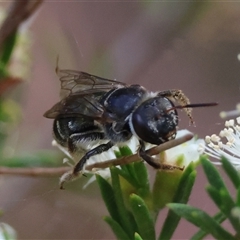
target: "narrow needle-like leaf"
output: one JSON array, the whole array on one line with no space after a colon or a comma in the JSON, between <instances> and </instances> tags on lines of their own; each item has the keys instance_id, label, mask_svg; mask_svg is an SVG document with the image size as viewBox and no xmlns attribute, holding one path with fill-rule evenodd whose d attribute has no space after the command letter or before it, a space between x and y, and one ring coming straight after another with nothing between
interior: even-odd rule
<instances>
[{"instance_id":1,"label":"narrow needle-like leaf","mask_svg":"<svg viewBox=\"0 0 240 240\"><path fill-rule=\"evenodd\" d=\"M194 171L193 170L192 166L188 166L192 171L188 170L184 174L181 179L179 184L178 189L173 199L173 202L184 203L188 201L193 185L195 181L196 175L196 171ZM171 238L180 220L180 216L178 215L174 212L170 210L165 221L163 225L162 230L158 239L160 240L162 239L166 240Z\"/></svg>"},{"instance_id":2,"label":"narrow needle-like leaf","mask_svg":"<svg viewBox=\"0 0 240 240\"><path fill-rule=\"evenodd\" d=\"M112 187L114 190L114 194L115 200L119 214L120 218L120 223L123 228L128 234L129 236L133 237L136 230L135 227L136 225L133 221L132 223L130 213L126 208L126 207L124 203L122 191L120 185L119 177L118 172L116 168L111 168L110 171L111 171L112 183Z\"/></svg>"},{"instance_id":3,"label":"narrow needle-like leaf","mask_svg":"<svg viewBox=\"0 0 240 240\"><path fill-rule=\"evenodd\" d=\"M115 221L120 222L120 218L118 210L114 196L114 193L112 187L104 178L99 175L96 175L96 179L100 188L101 194L107 208L110 215Z\"/></svg>"},{"instance_id":4,"label":"narrow needle-like leaf","mask_svg":"<svg viewBox=\"0 0 240 240\"><path fill-rule=\"evenodd\" d=\"M132 211L133 215L138 226L139 232L142 238L144 239L155 240L155 233L154 224L153 220L145 203L142 198L135 194L132 194L130 197L130 204Z\"/></svg>"},{"instance_id":5,"label":"narrow needle-like leaf","mask_svg":"<svg viewBox=\"0 0 240 240\"><path fill-rule=\"evenodd\" d=\"M171 203L167 205L167 206L177 214L182 217L186 219L190 222L192 223L206 232L211 234L211 235L217 239L223 239L234 240L235 238L218 224L215 220L202 210L183 204Z\"/></svg>"},{"instance_id":6,"label":"narrow needle-like leaf","mask_svg":"<svg viewBox=\"0 0 240 240\"><path fill-rule=\"evenodd\" d=\"M237 206L240 207L240 185L237 190L236 203Z\"/></svg>"},{"instance_id":7,"label":"narrow needle-like leaf","mask_svg":"<svg viewBox=\"0 0 240 240\"><path fill-rule=\"evenodd\" d=\"M219 173L215 167L213 165L207 158L206 156L201 156L200 159L201 162L206 176L211 186L212 185L214 188L219 189L227 189Z\"/></svg>"},{"instance_id":8,"label":"narrow needle-like leaf","mask_svg":"<svg viewBox=\"0 0 240 240\"><path fill-rule=\"evenodd\" d=\"M134 240L143 240L139 234L137 233L135 233L134 238Z\"/></svg>"},{"instance_id":9,"label":"narrow needle-like leaf","mask_svg":"<svg viewBox=\"0 0 240 240\"><path fill-rule=\"evenodd\" d=\"M192 239L190 240L202 240L207 234L208 236L208 233L202 230L200 230L190 238ZM213 219L218 223L222 223L225 219L226 221L226 216L221 212L219 212L215 215L214 215Z\"/></svg>"},{"instance_id":10,"label":"narrow needle-like leaf","mask_svg":"<svg viewBox=\"0 0 240 240\"><path fill-rule=\"evenodd\" d=\"M111 217L105 217L104 220L108 223L118 240L123 240L130 239L128 235L118 223L119 222L114 221Z\"/></svg>"},{"instance_id":11,"label":"narrow needle-like leaf","mask_svg":"<svg viewBox=\"0 0 240 240\"><path fill-rule=\"evenodd\" d=\"M224 169L228 176L231 180L236 189L240 186L240 176L239 174L232 164L224 157L223 156L221 160L222 164L222 165Z\"/></svg>"},{"instance_id":12,"label":"narrow needle-like leaf","mask_svg":"<svg viewBox=\"0 0 240 240\"><path fill-rule=\"evenodd\" d=\"M240 223L238 219L232 215L232 210L235 206L235 204L233 200L229 194L225 189L218 190L211 186L208 186L207 189L208 192L211 197L215 203L218 207L224 214L228 218L232 225L235 230L240 234Z\"/></svg>"},{"instance_id":13,"label":"narrow needle-like leaf","mask_svg":"<svg viewBox=\"0 0 240 240\"><path fill-rule=\"evenodd\" d=\"M220 209L227 217L238 234L240 234L240 224L238 220L231 213L232 210L235 206L234 200L232 198L218 171L217 170L209 160L205 157L201 157L201 161L203 166L204 171L207 177L210 184L210 185L207 189L208 192L215 203ZM223 158L224 165L226 170L227 168L227 173L232 173L236 177L232 176L234 185L237 184L237 175L233 172L235 172L229 165L226 159L224 160Z\"/></svg>"}]
</instances>

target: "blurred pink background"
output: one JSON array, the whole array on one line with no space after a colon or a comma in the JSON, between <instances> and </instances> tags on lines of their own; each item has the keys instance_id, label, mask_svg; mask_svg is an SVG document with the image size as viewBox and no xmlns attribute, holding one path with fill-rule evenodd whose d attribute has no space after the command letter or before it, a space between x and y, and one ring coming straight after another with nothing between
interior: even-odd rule
<instances>
[{"instance_id":1,"label":"blurred pink background","mask_svg":"<svg viewBox=\"0 0 240 240\"><path fill-rule=\"evenodd\" d=\"M32 73L30 81L24 85L24 116L19 133L22 140L18 144L17 152L32 152L42 149L54 149L51 145L52 120L43 118L42 114L58 101L59 87L59 82L55 73L56 59L59 54L59 67L80 70L99 76L129 83L138 83L153 91L171 89L182 89L190 99L192 103L211 102L218 102L219 106L212 108L204 108L194 109L194 117L197 127L189 126L189 121L184 113L180 113L180 128L186 128L195 133L202 138L213 133L218 133L224 127L224 120L220 119L219 112L223 110L232 110L239 101L240 71L240 63L237 59L240 49L240 3L226 2L222 3L212 2L199 3L196 9L189 10L193 3L185 2L152 2L136 1L130 2L108 1L104 2L98 1L45 1L35 16L31 25L33 46L32 61ZM95 183L91 185L85 190L81 189L87 179L83 178L67 186L65 191L58 190L58 178L29 178L0 176L0 208L5 212L1 220L13 226L17 231L20 239L113 239L114 235L101 217L108 214L100 197L100 193ZM189 203L194 206L199 207L212 214L216 213L216 208L205 192L204 187L208 184L200 166L197 179ZM194 226L182 219L172 239L187 239L197 230ZM166 211L163 211L159 217L159 231ZM225 226L229 229L227 222Z\"/></svg>"}]
</instances>

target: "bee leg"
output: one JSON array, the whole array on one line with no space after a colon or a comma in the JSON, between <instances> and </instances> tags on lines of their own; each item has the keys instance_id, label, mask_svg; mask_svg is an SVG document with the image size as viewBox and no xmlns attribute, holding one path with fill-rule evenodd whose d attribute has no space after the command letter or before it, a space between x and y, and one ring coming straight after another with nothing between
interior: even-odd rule
<instances>
[{"instance_id":1,"label":"bee leg","mask_svg":"<svg viewBox=\"0 0 240 240\"><path fill-rule=\"evenodd\" d=\"M151 166L156 169L171 170L177 169L182 171L185 168L183 167L175 166L173 165L161 163L160 162L155 160L154 158L147 154L145 150L145 146L144 142L140 140L139 142L140 144L138 151L139 156Z\"/></svg>"},{"instance_id":2,"label":"bee leg","mask_svg":"<svg viewBox=\"0 0 240 240\"><path fill-rule=\"evenodd\" d=\"M111 142L105 143L107 144L102 144L87 152L80 160L75 166L73 170L73 174L75 175L79 175L78 174L83 168L88 159L93 156L99 154L108 150L115 145L110 141Z\"/></svg>"},{"instance_id":3,"label":"bee leg","mask_svg":"<svg viewBox=\"0 0 240 240\"><path fill-rule=\"evenodd\" d=\"M64 184L67 182L75 180L78 177L82 175L81 172L86 162L89 158L93 156L101 153L108 150L109 149L115 145L111 142L107 142L109 143L99 145L85 154L75 166L74 169L62 175L62 176L60 179L60 189L64 189Z\"/></svg>"},{"instance_id":4,"label":"bee leg","mask_svg":"<svg viewBox=\"0 0 240 240\"><path fill-rule=\"evenodd\" d=\"M160 167L160 163L157 163L151 156L147 154L145 150L145 146L144 142L140 140L139 142L140 144L138 151L139 156L151 166L154 168L159 169Z\"/></svg>"}]
</instances>

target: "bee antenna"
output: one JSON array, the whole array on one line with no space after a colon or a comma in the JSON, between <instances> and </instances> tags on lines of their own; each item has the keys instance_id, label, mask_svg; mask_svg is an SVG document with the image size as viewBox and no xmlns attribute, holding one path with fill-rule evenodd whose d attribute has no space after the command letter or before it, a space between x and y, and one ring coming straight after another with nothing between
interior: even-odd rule
<instances>
[{"instance_id":1,"label":"bee antenna","mask_svg":"<svg viewBox=\"0 0 240 240\"><path fill-rule=\"evenodd\" d=\"M168 112L175 109L191 108L204 107L209 107L216 106L219 104L215 102L211 102L213 103L201 103L193 104L189 104L182 106L181 105L175 106L167 110L167 112Z\"/></svg>"}]
</instances>

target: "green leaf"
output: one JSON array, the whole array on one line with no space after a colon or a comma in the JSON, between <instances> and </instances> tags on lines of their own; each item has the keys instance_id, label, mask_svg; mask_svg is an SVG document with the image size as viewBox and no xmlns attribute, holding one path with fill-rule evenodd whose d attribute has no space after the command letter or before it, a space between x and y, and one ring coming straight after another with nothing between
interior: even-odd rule
<instances>
[{"instance_id":1,"label":"green leaf","mask_svg":"<svg viewBox=\"0 0 240 240\"><path fill-rule=\"evenodd\" d=\"M136 188L140 187L138 185L137 178L135 173L135 169L134 168L133 163L130 164L122 165L120 169L118 168L117 170L119 175L120 175L124 178L131 184ZM120 157L132 155L132 153L129 147L127 146L122 146L124 147L119 147L119 152L115 151L115 154L117 158L121 158Z\"/></svg>"},{"instance_id":2,"label":"green leaf","mask_svg":"<svg viewBox=\"0 0 240 240\"><path fill-rule=\"evenodd\" d=\"M237 190L236 203L237 206L240 207L240 185Z\"/></svg>"},{"instance_id":3,"label":"green leaf","mask_svg":"<svg viewBox=\"0 0 240 240\"><path fill-rule=\"evenodd\" d=\"M186 169L187 171L183 173L182 177L179 184L178 188L173 199L173 202L182 203L186 203L188 200L193 186L196 178L196 172L193 167L193 165L189 165L189 168ZM179 216L175 213L172 211L170 209L163 225L161 232L158 239L171 239L172 236L180 220L180 216Z\"/></svg>"},{"instance_id":4,"label":"green leaf","mask_svg":"<svg viewBox=\"0 0 240 240\"><path fill-rule=\"evenodd\" d=\"M121 158L122 157L120 152L115 150L114 153L116 157L117 158Z\"/></svg>"},{"instance_id":5,"label":"green leaf","mask_svg":"<svg viewBox=\"0 0 240 240\"><path fill-rule=\"evenodd\" d=\"M232 215L232 210L235 206L235 204L233 200L226 189L222 189L218 190L211 186L208 186L207 189L208 192L211 197L220 210L225 214L231 223L234 229L240 234L240 224L238 219Z\"/></svg>"},{"instance_id":6,"label":"green leaf","mask_svg":"<svg viewBox=\"0 0 240 240\"><path fill-rule=\"evenodd\" d=\"M122 165L121 168L122 171L120 172L123 172L129 176L130 177L134 177L134 173L135 175L134 171L133 164L129 163L131 164Z\"/></svg>"},{"instance_id":7,"label":"green leaf","mask_svg":"<svg viewBox=\"0 0 240 240\"><path fill-rule=\"evenodd\" d=\"M236 207L232 209L231 213L233 217L235 217L237 222L239 223L240 221L240 207ZM235 233L235 238L238 239L240 239L240 231L237 231L236 235Z\"/></svg>"},{"instance_id":8,"label":"green leaf","mask_svg":"<svg viewBox=\"0 0 240 240\"><path fill-rule=\"evenodd\" d=\"M205 173L211 185L207 189L208 192L215 203L226 216L227 216L233 227L237 232L239 235L240 233L240 224L236 217L232 216L231 212L232 210L235 206L235 204L230 194L219 173L215 167L213 165L206 157L202 157L201 160L204 170ZM235 174L234 173L233 169L229 167L227 160L223 160L225 168L226 168L229 174L233 173L236 177L232 176L236 185L236 181L238 181Z\"/></svg>"},{"instance_id":9,"label":"green leaf","mask_svg":"<svg viewBox=\"0 0 240 240\"><path fill-rule=\"evenodd\" d=\"M173 199L174 202L182 203L186 203L188 200L193 186L195 181L197 172L194 170L194 166L193 162L191 162L183 173L178 186L177 191Z\"/></svg>"},{"instance_id":10,"label":"green leaf","mask_svg":"<svg viewBox=\"0 0 240 240\"><path fill-rule=\"evenodd\" d=\"M150 186L149 181L148 174L146 166L144 162L137 162L133 163L133 164L136 176L138 183L141 188L145 188L149 193L150 191Z\"/></svg>"},{"instance_id":11,"label":"green leaf","mask_svg":"<svg viewBox=\"0 0 240 240\"><path fill-rule=\"evenodd\" d=\"M139 234L137 233L135 233L134 238L134 240L143 240Z\"/></svg>"},{"instance_id":12,"label":"green leaf","mask_svg":"<svg viewBox=\"0 0 240 240\"><path fill-rule=\"evenodd\" d=\"M217 239L223 239L234 240L235 238L218 224L215 220L202 210L183 204L173 203L171 203L167 205L170 209L180 216L192 223L206 232L212 234L212 236L216 238Z\"/></svg>"},{"instance_id":13,"label":"green leaf","mask_svg":"<svg viewBox=\"0 0 240 240\"><path fill-rule=\"evenodd\" d=\"M155 234L154 223L152 218L150 214L147 206L142 198L135 194L131 194L130 197L130 204L134 218L137 224L139 231L140 234L143 239L155 240Z\"/></svg>"},{"instance_id":14,"label":"green leaf","mask_svg":"<svg viewBox=\"0 0 240 240\"><path fill-rule=\"evenodd\" d=\"M117 206L115 201L114 194L112 187L104 178L99 175L96 174L96 179L100 188L101 194L106 206L109 213L112 218L113 219L118 222L120 222L120 218Z\"/></svg>"},{"instance_id":15,"label":"green leaf","mask_svg":"<svg viewBox=\"0 0 240 240\"><path fill-rule=\"evenodd\" d=\"M210 185L206 187L206 190L212 199L218 207L222 205L223 204L223 200L220 195L220 191L214 188L214 187Z\"/></svg>"},{"instance_id":16,"label":"green leaf","mask_svg":"<svg viewBox=\"0 0 240 240\"><path fill-rule=\"evenodd\" d=\"M200 240L202 239L207 235L209 234L205 232L206 231L200 230L190 238L192 239L190 240ZM213 219L218 223L222 223L225 219L226 221L226 217L222 212L218 212L218 213L214 215Z\"/></svg>"},{"instance_id":17,"label":"green leaf","mask_svg":"<svg viewBox=\"0 0 240 240\"><path fill-rule=\"evenodd\" d=\"M151 207L152 210L152 206L151 193L150 186L148 172L146 166L144 162L136 162L134 163L133 163L136 179L138 185L137 190L137 194L143 198L144 200L148 202L148 207Z\"/></svg>"},{"instance_id":18,"label":"green leaf","mask_svg":"<svg viewBox=\"0 0 240 240\"><path fill-rule=\"evenodd\" d=\"M136 223L132 222L133 221L129 220L133 218L130 216L130 212L126 209L123 198L123 194L121 189L120 184L117 168L111 167L113 168L110 168L112 180L112 188L114 192L115 201L116 203L120 218L120 224L123 228L128 234L131 238L133 237L135 232L136 232L135 225L136 227Z\"/></svg>"},{"instance_id":19,"label":"green leaf","mask_svg":"<svg viewBox=\"0 0 240 240\"><path fill-rule=\"evenodd\" d=\"M127 172L128 173L128 177L125 179L128 179L129 182L133 184L133 186L137 188L139 187L138 182L138 180L136 174L136 170L134 164L135 163L130 163L132 164L127 164L122 166L121 168ZM122 155L123 156L129 156L133 154L131 150L128 146L124 146L119 148Z\"/></svg>"},{"instance_id":20,"label":"green leaf","mask_svg":"<svg viewBox=\"0 0 240 240\"><path fill-rule=\"evenodd\" d=\"M239 174L233 165L224 157L221 158L222 166L227 174L228 176L231 180L236 189L240 186L240 176Z\"/></svg>"},{"instance_id":21,"label":"green leaf","mask_svg":"<svg viewBox=\"0 0 240 240\"><path fill-rule=\"evenodd\" d=\"M8 76L9 74L7 69L7 65L10 59L16 42L17 36L17 31L16 31L8 37L4 43L4 46L3 46L0 58L0 81L4 78Z\"/></svg>"},{"instance_id":22,"label":"green leaf","mask_svg":"<svg viewBox=\"0 0 240 240\"><path fill-rule=\"evenodd\" d=\"M157 171L155 178L155 179L152 192L153 198L152 196L153 202L154 210L158 215L159 210L163 208L164 208L167 203L172 202L174 196L178 188L179 183L182 176L183 172L179 170L174 170L172 171Z\"/></svg>"},{"instance_id":23,"label":"green leaf","mask_svg":"<svg viewBox=\"0 0 240 240\"><path fill-rule=\"evenodd\" d=\"M121 169L118 169L118 173L122 175L127 180L137 188L138 186L138 184L136 174L134 168L133 163L129 163L131 164L128 164L121 166Z\"/></svg>"},{"instance_id":24,"label":"green leaf","mask_svg":"<svg viewBox=\"0 0 240 240\"><path fill-rule=\"evenodd\" d=\"M200 156L200 160L202 164L205 174L210 184L216 189L226 189L226 187L219 173L215 167L213 165L208 159L206 156Z\"/></svg>"},{"instance_id":25,"label":"green leaf","mask_svg":"<svg viewBox=\"0 0 240 240\"><path fill-rule=\"evenodd\" d=\"M129 156L133 154L131 150L128 146L122 146L118 148L120 149L119 150L122 156Z\"/></svg>"},{"instance_id":26,"label":"green leaf","mask_svg":"<svg viewBox=\"0 0 240 240\"><path fill-rule=\"evenodd\" d=\"M118 240L123 240L130 239L128 235L118 223L119 222L117 222L110 217L105 217L104 220L108 223L115 235Z\"/></svg>"},{"instance_id":27,"label":"green leaf","mask_svg":"<svg viewBox=\"0 0 240 240\"><path fill-rule=\"evenodd\" d=\"M130 184L136 189L139 187L136 177L133 166L128 167L125 166L129 165L132 165L132 163L131 163L124 166L122 166L120 170L120 168L116 168L116 172L121 176ZM133 173L130 172L132 171ZM131 171L130 169L131 167Z\"/></svg>"},{"instance_id":28,"label":"green leaf","mask_svg":"<svg viewBox=\"0 0 240 240\"><path fill-rule=\"evenodd\" d=\"M3 51L1 55L1 63L2 63L6 66L8 63L12 54L16 41L17 37L17 31L14 32L8 37L4 43Z\"/></svg>"}]
</instances>

